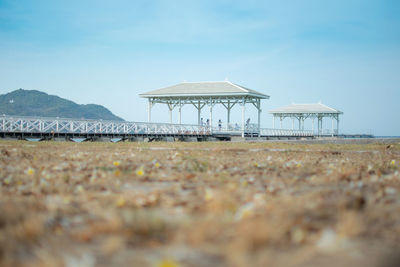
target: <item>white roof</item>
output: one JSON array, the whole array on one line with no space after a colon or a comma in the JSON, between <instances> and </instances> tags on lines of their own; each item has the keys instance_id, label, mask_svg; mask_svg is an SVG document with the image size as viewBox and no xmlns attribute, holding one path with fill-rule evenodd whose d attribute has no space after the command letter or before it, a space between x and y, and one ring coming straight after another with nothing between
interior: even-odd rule
<instances>
[{"instance_id":1,"label":"white roof","mask_svg":"<svg viewBox=\"0 0 400 267\"><path fill-rule=\"evenodd\" d=\"M292 104L276 109L270 111L270 113L274 114L281 113L291 114L300 113L336 113L340 114L344 113L340 111L332 108L320 103L316 103L318 104Z\"/></svg>"},{"instance_id":2,"label":"white roof","mask_svg":"<svg viewBox=\"0 0 400 267\"><path fill-rule=\"evenodd\" d=\"M181 83L171 86L155 90L140 94L139 96L147 98L152 97L182 97L205 96L251 96L264 99L269 99L269 96L258 92L233 83L228 81L218 81L214 82L185 82Z\"/></svg>"}]
</instances>

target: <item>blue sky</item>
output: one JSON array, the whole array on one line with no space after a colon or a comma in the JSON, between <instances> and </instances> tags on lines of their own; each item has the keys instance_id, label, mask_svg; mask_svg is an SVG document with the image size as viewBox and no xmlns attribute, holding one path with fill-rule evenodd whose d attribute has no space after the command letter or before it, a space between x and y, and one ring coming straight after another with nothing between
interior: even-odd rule
<instances>
[{"instance_id":1,"label":"blue sky","mask_svg":"<svg viewBox=\"0 0 400 267\"><path fill-rule=\"evenodd\" d=\"M117 115L131 121L143 121L147 120L146 101L138 97L139 93L175 84L184 81L213 81L226 79L271 96L270 100L263 101L262 126L272 127L272 118L268 110L292 103L313 103L320 102L344 112L341 121L341 131L348 133L368 132L378 135L400 135L400 2L395 0L323 1L319 0L267 1L103 1L0 0L0 95L19 88L39 90L73 100L79 104L95 103L104 105ZM160 122L168 122L167 107L157 106L153 110L153 118ZM196 123L195 109L184 107L183 123ZM255 122L257 112L249 106L246 114ZM215 118L221 118L224 122L226 116L222 108L217 108ZM238 107L233 113L233 120L240 120ZM284 127L291 127L291 122L287 121Z\"/></svg>"}]
</instances>

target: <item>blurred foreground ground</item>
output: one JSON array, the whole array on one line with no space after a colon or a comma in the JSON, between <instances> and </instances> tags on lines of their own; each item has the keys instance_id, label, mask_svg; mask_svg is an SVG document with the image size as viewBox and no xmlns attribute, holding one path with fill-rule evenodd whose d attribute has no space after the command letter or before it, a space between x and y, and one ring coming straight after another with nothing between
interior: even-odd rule
<instances>
[{"instance_id":1,"label":"blurred foreground ground","mask_svg":"<svg viewBox=\"0 0 400 267\"><path fill-rule=\"evenodd\" d=\"M0 266L155 266L160 267L197 266L400 266L400 143L389 144L349 144L345 145L265 143L60 143L10 142L2 141L0 145Z\"/></svg>"}]
</instances>

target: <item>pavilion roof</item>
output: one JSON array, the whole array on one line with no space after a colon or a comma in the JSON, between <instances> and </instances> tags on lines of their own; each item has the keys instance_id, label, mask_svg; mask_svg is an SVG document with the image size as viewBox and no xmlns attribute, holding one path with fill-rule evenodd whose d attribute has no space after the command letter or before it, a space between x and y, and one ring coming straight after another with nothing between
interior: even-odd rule
<instances>
[{"instance_id":1,"label":"pavilion roof","mask_svg":"<svg viewBox=\"0 0 400 267\"><path fill-rule=\"evenodd\" d=\"M317 104L292 104L279 108L269 111L269 113L276 114L295 114L314 113L321 113L340 114L344 113L340 111L332 108L320 103L315 103Z\"/></svg>"},{"instance_id":2,"label":"pavilion roof","mask_svg":"<svg viewBox=\"0 0 400 267\"><path fill-rule=\"evenodd\" d=\"M165 98L178 97L200 97L204 96L208 97L219 96L249 96L262 99L269 99L269 96L248 88L233 83L229 81L218 81L214 82L185 82L181 83L171 86L155 90L140 94L139 96L146 98L157 97Z\"/></svg>"}]
</instances>

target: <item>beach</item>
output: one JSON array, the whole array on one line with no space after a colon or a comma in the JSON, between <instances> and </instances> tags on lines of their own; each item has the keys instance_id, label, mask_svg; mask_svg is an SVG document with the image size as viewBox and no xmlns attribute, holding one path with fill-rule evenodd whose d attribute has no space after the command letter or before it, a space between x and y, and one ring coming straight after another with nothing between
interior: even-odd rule
<instances>
[{"instance_id":1,"label":"beach","mask_svg":"<svg viewBox=\"0 0 400 267\"><path fill-rule=\"evenodd\" d=\"M400 140L395 139L388 142L383 141L366 143L354 142L350 144L289 142L216 142L92 143L0 141L0 266L7 266L274 266L397 266L400 261Z\"/></svg>"}]
</instances>

